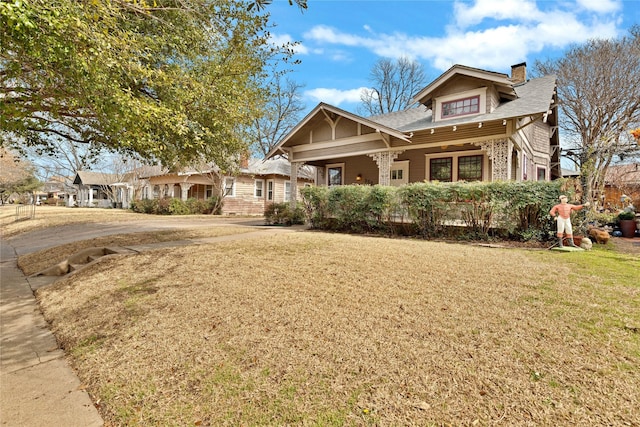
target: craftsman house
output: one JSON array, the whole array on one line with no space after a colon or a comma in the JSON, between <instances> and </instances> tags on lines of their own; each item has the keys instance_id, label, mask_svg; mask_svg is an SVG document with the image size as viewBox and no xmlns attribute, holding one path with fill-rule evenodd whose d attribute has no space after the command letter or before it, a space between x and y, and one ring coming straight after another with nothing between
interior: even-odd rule
<instances>
[{"instance_id":1,"label":"craftsman house","mask_svg":"<svg viewBox=\"0 0 640 427\"><path fill-rule=\"evenodd\" d=\"M216 168L203 168L203 170L186 170L175 173L164 173L148 176L148 187L143 190L142 197L150 199L168 197L180 198L185 201L190 198L205 200L217 195L224 193L222 213L226 215L263 215L268 204L290 201L292 188L298 189L305 185L312 185L315 174L312 167L298 168L297 184L292 187L290 175L290 164L286 159L278 158L265 161L256 159L241 161L239 172L232 175L224 175Z\"/></svg>"},{"instance_id":2,"label":"craftsman house","mask_svg":"<svg viewBox=\"0 0 640 427\"><path fill-rule=\"evenodd\" d=\"M110 196L113 190L114 177L110 174L100 172L84 171L77 171L72 183L77 189L77 200L74 202L81 207L110 207L112 203Z\"/></svg>"},{"instance_id":3,"label":"craftsman house","mask_svg":"<svg viewBox=\"0 0 640 427\"><path fill-rule=\"evenodd\" d=\"M561 176L557 124L556 78L552 76L526 80L526 63L513 65L511 75L458 65L452 67L414 96L417 107L397 112L365 118L324 103L318 105L268 154L267 158L285 154L291 164L291 185L295 186L297 173L304 164L316 167L316 183L320 185L370 184L393 185L435 180L442 181L551 180Z\"/></svg>"}]
</instances>

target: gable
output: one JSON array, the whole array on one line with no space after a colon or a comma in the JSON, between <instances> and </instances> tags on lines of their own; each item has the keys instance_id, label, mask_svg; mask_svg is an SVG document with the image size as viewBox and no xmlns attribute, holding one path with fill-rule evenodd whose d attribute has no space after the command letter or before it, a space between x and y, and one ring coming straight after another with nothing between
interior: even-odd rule
<instances>
[{"instance_id":1,"label":"gable","mask_svg":"<svg viewBox=\"0 0 640 427\"><path fill-rule=\"evenodd\" d=\"M414 96L413 100L430 108L435 97L440 96L453 94L457 91L462 92L483 87L491 88L501 95L499 97L507 99L514 99L516 95L513 89L513 83L506 74L498 73L460 65L454 65L448 70L436 79Z\"/></svg>"}]
</instances>

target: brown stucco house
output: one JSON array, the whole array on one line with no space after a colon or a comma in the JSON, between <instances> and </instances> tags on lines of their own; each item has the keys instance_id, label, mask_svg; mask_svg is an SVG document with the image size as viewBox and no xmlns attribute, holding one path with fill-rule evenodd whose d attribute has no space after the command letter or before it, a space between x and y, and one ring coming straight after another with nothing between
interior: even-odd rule
<instances>
[{"instance_id":1,"label":"brown stucco house","mask_svg":"<svg viewBox=\"0 0 640 427\"><path fill-rule=\"evenodd\" d=\"M526 80L526 63L512 66L511 76L461 65L454 65L414 96L417 107L397 112L365 118L324 103L318 104L266 157L285 155L291 164L292 186L297 172L304 164L316 167L316 183L320 185L370 184L393 185L435 180L442 181L549 180L561 177L559 141L557 129L558 112L555 76Z\"/></svg>"},{"instance_id":2,"label":"brown stucco house","mask_svg":"<svg viewBox=\"0 0 640 427\"><path fill-rule=\"evenodd\" d=\"M224 194L222 213L226 215L263 215L266 207L272 203L279 203L291 200L292 187L298 191L302 186L313 184L313 168L307 167L298 170L296 185L292 186L290 175L291 164L285 159L279 158L264 161L259 159L242 160L238 171L233 174L224 174L214 166L204 167L197 170L185 170L175 173L165 172L147 176L148 181L147 186L142 193L142 198L154 198L173 197L185 200L192 198L200 200L207 200L215 195Z\"/></svg>"}]
</instances>

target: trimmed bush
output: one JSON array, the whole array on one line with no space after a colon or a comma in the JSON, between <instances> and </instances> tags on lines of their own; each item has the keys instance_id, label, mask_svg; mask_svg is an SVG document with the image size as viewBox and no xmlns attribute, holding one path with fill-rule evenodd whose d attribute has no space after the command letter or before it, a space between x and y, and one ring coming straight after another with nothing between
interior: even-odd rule
<instances>
[{"instance_id":1,"label":"trimmed bush","mask_svg":"<svg viewBox=\"0 0 640 427\"><path fill-rule=\"evenodd\" d=\"M312 227L328 230L359 233L366 232L393 233L400 225L411 234L425 238L455 236L462 238L485 239L495 235L522 240L547 240L553 236L555 225L548 214L551 207L557 203L558 197L568 187L567 180L558 180L551 182L464 182L448 183L430 182L409 184L401 187L366 186L306 187L301 192L306 215Z\"/></svg>"},{"instance_id":2,"label":"trimmed bush","mask_svg":"<svg viewBox=\"0 0 640 427\"><path fill-rule=\"evenodd\" d=\"M304 224L305 218L305 210L300 206L296 206L295 210L292 210L289 203L285 202L286 203L273 203L267 206L264 212L265 222L270 225L283 225Z\"/></svg>"},{"instance_id":3,"label":"trimmed bush","mask_svg":"<svg viewBox=\"0 0 640 427\"><path fill-rule=\"evenodd\" d=\"M178 198L150 199L146 199L133 201L130 205L130 209L136 212L141 213L161 215L178 215L201 214L220 214L222 207L218 197L213 197L207 200L200 200L193 198L183 201Z\"/></svg>"}]
</instances>

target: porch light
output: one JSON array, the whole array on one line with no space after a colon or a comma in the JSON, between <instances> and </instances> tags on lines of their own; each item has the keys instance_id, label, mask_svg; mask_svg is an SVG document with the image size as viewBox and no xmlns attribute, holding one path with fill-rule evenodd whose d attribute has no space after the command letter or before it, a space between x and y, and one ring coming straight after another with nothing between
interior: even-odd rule
<instances>
[{"instance_id":1,"label":"porch light","mask_svg":"<svg viewBox=\"0 0 640 427\"><path fill-rule=\"evenodd\" d=\"M434 134L435 130L435 129L432 128L430 132L432 134Z\"/></svg>"},{"instance_id":2,"label":"porch light","mask_svg":"<svg viewBox=\"0 0 640 427\"><path fill-rule=\"evenodd\" d=\"M453 126L453 130L454 132L457 131L457 126Z\"/></svg>"},{"instance_id":3,"label":"porch light","mask_svg":"<svg viewBox=\"0 0 640 427\"><path fill-rule=\"evenodd\" d=\"M478 122L478 128L482 128L483 124L481 121L479 124Z\"/></svg>"},{"instance_id":4,"label":"porch light","mask_svg":"<svg viewBox=\"0 0 640 427\"><path fill-rule=\"evenodd\" d=\"M502 125L505 126L506 126L507 122L506 119L502 121Z\"/></svg>"},{"instance_id":5,"label":"porch light","mask_svg":"<svg viewBox=\"0 0 640 427\"><path fill-rule=\"evenodd\" d=\"M362 175L360 174L359 173L356 177L356 181L360 182L362 179Z\"/></svg>"}]
</instances>

